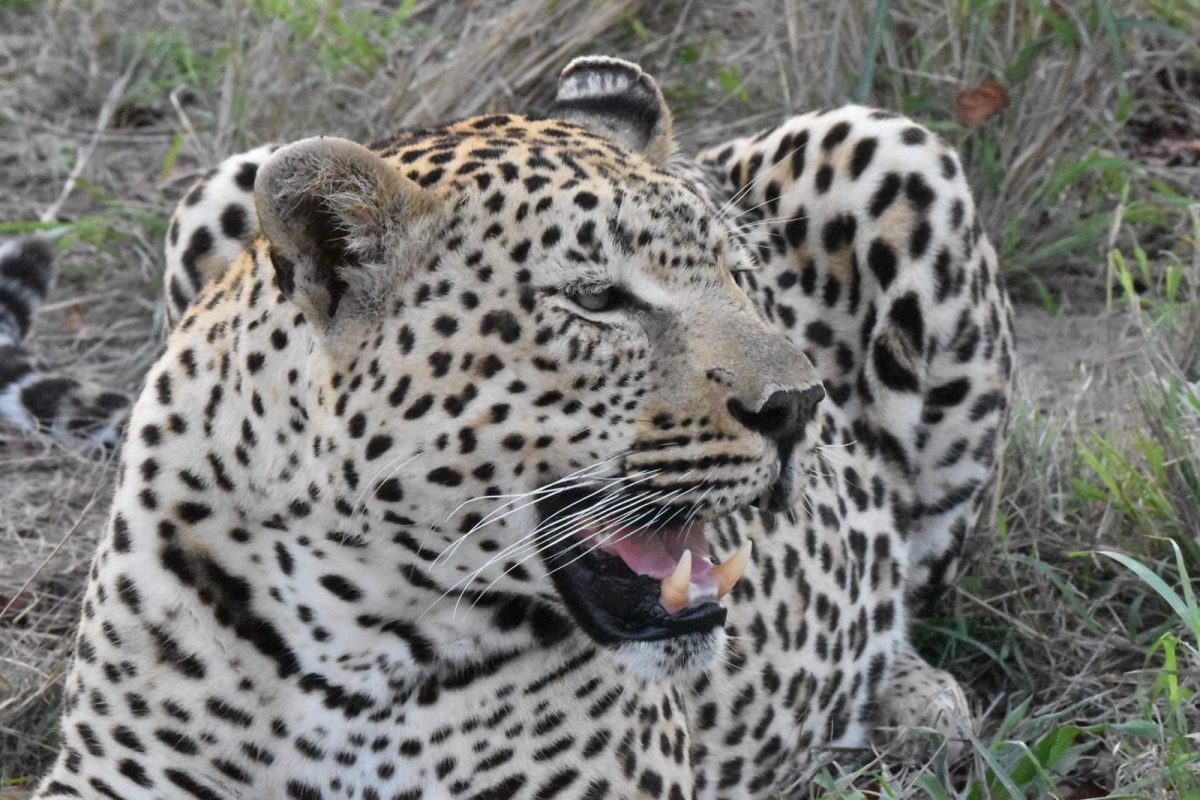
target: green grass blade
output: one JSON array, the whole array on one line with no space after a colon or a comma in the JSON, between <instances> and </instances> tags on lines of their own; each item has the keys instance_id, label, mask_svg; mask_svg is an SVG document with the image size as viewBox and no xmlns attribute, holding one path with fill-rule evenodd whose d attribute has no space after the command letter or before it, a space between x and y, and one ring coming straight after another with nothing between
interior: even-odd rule
<instances>
[{"instance_id":1,"label":"green grass blade","mask_svg":"<svg viewBox=\"0 0 1200 800\"><path fill-rule=\"evenodd\" d=\"M1154 590L1171 608L1175 613L1188 627L1200 644L1200 616L1194 607L1190 608L1186 602L1158 575L1139 561L1127 555L1111 551L1094 551L1098 554L1116 561L1131 571Z\"/></svg>"},{"instance_id":2,"label":"green grass blade","mask_svg":"<svg viewBox=\"0 0 1200 800\"><path fill-rule=\"evenodd\" d=\"M852 99L854 103L862 104L867 101L874 78L878 51L889 14L889 0L878 0L873 20L869 39L863 59L863 69Z\"/></svg>"}]
</instances>

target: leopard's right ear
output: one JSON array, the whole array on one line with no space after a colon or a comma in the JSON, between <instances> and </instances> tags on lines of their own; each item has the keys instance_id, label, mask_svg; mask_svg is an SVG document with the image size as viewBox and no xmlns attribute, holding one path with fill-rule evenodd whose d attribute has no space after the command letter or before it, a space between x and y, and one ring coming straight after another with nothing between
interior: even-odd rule
<instances>
[{"instance_id":1,"label":"leopard's right ear","mask_svg":"<svg viewBox=\"0 0 1200 800\"><path fill-rule=\"evenodd\" d=\"M441 205L437 198L401 174L397 168L366 148L346 139L314 136L277 150L258 170L254 190L256 208L263 233L268 241L280 291L300 305L317 324L331 324L337 315L342 298L358 284L367 285L371 280L359 266L386 262L389 252L405 240L404 232Z\"/></svg>"},{"instance_id":2,"label":"leopard's right ear","mask_svg":"<svg viewBox=\"0 0 1200 800\"><path fill-rule=\"evenodd\" d=\"M637 65L628 61L604 56L590 56L573 59L560 75L556 99L549 112L550 116L581 124L593 132L614 140L641 154L654 163L661 164L667 161L675 149L670 111L656 82Z\"/></svg>"}]
</instances>

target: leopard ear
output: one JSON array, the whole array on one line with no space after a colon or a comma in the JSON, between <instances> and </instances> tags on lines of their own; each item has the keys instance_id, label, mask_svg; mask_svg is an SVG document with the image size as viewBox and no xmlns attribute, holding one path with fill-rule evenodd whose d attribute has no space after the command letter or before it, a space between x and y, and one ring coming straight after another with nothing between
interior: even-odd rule
<instances>
[{"instance_id":1,"label":"leopard ear","mask_svg":"<svg viewBox=\"0 0 1200 800\"><path fill-rule=\"evenodd\" d=\"M549 113L553 116L583 125L594 132L613 139L638 152L654 163L663 164L675 150L671 115L658 84L636 64L619 59L600 56L590 56L573 59L560 75L556 99Z\"/></svg>"},{"instance_id":2,"label":"leopard ear","mask_svg":"<svg viewBox=\"0 0 1200 800\"><path fill-rule=\"evenodd\" d=\"M318 323L332 323L344 296L356 287L378 281L361 268L364 264L382 264L405 239L404 232L420 219L428 216L438 204L436 199L370 150L349 140L331 137L313 137L278 149L258 170L254 190L256 208L262 230L267 240L280 291L300 305Z\"/></svg>"}]
</instances>

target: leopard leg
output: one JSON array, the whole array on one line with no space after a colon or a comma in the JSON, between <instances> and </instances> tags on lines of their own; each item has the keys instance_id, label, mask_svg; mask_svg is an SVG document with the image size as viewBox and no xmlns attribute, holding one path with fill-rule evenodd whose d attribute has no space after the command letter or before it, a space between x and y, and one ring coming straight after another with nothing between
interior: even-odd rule
<instances>
[{"instance_id":1,"label":"leopard leg","mask_svg":"<svg viewBox=\"0 0 1200 800\"><path fill-rule=\"evenodd\" d=\"M872 741L876 748L906 760L918 760L930 756L943 742L951 758L957 757L966 748L967 736L974 728L970 707L962 687L950 673L932 666L908 646L904 646L896 653L893 674L878 698Z\"/></svg>"}]
</instances>

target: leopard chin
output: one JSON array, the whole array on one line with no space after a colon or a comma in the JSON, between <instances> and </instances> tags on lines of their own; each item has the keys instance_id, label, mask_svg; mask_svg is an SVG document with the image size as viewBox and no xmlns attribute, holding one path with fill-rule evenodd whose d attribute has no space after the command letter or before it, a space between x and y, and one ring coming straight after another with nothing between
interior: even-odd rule
<instances>
[{"instance_id":1,"label":"leopard chin","mask_svg":"<svg viewBox=\"0 0 1200 800\"><path fill-rule=\"evenodd\" d=\"M688 634L671 639L652 641L625 641L610 649L610 656L618 667L637 678L650 683L662 683L691 678L709 669L724 651L728 636L722 626L707 631Z\"/></svg>"}]
</instances>

